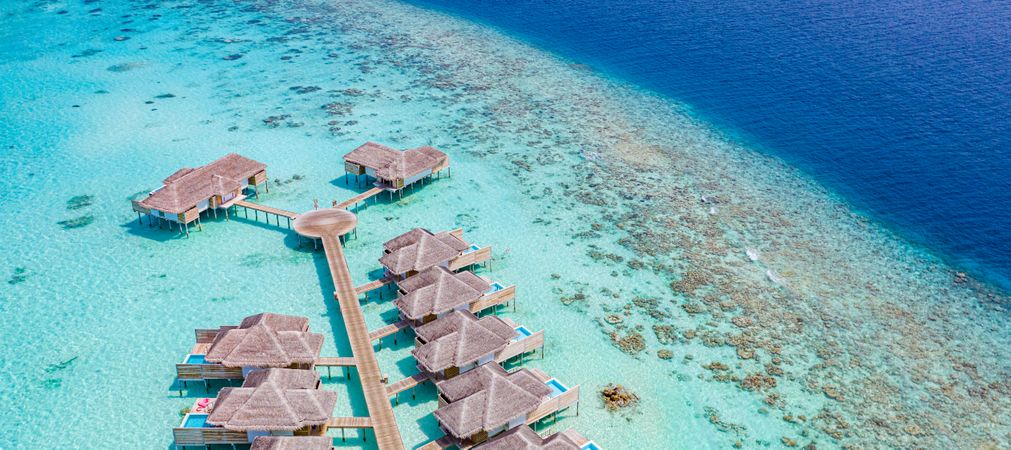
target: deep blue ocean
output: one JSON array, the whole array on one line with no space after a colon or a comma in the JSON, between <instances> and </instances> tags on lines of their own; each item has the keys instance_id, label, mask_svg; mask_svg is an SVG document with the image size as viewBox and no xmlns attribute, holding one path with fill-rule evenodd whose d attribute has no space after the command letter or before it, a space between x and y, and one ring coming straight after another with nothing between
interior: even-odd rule
<instances>
[{"instance_id":1,"label":"deep blue ocean","mask_svg":"<svg viewBox=\"0 0 1011 450\"><path fill-rule=\"evenodd\" d=\"M956 266L1004 287L1011 287L1011 1L845 1L699 0L673 1L643 0L411 0L416 3L489 24L537 46L691 105L697 114L748 145L777 156L807 172L855 206L913 241L936 251Z\"/></svg>"}]
</instances>

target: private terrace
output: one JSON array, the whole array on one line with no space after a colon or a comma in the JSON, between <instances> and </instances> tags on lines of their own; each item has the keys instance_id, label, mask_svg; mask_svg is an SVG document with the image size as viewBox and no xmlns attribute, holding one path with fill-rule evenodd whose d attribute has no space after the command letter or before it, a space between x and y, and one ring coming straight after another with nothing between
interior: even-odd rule
<instances>
[{"instance_id":1,"label":"private terrace","mask_svg":"<svg viewBox=\"0 0 1011 450\"><path fill-rule=\"evenodd\" d=\"M373 185L389 192L391 200L394 192L402 196L403 189L436 175L445 170L451 174L448 155L434 147L426 146L401 151L373 142L368 142L344 155L345 176L354 175L357 181L363 175L368 182L369 177L375 179Z\"/></svg>"},{"instance_id":2,"label":"private terrace","mask_svg":"<svg viewBox=\"0 0 1011 450\"><path fill-rule=\"evenodd\" d=\"M184 384L189 381L205 381L215 379L242 379L251 371L258 369L277 368L310 369L314 368L323 344L323 335L308 332L308 318L269 313L263 313L247 317L237 326L223 326L216 329L195 329L197 342L182 362L176 365L178 380Z\"/></svg>"},{"instance_id":3,"label":"private terrace","mask_svg":"<svg viewBox=\"0 0 1011 450\"><path fill-rule=\"evenodd\" d=\"M253 195L258 195L258 186L267 184L266 165L234 153L230 153L206 165L195 168L182 168L163 180L163 186L150 192L146 198L132 201L133 210L137 213L139 223L144 216L152 226L157 218L159 226L166 222L171 230L175 223L189 236L189 224L196 222L198 229L202 229L201 216L206 210L215 215L221 209L227 218L229 208L246 198L246 191L251 188Z\"/></svg>"}]
</instances>

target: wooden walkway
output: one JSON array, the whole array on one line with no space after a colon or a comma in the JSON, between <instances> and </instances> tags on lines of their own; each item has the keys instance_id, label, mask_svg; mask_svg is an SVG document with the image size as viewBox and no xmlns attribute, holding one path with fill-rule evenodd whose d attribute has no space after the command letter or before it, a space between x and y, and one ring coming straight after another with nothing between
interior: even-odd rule
<instances>
[{"instance_id":1,"label":"wooden walkway","mask_svg":"<svg viewBox=\"0 0 1011 450\"><path fill-rule=\"evenodd\" d=\"M355 288L357 294L361 295L380 288L389 284L393 282L396 279L389 277L387 277L364 284L359 286Z\"/></svg>"},{"instance_id":2,"label":"wooden walkway","mask_svg":"<svg viewBox=\"0 0 1011 450\"><path fill-rule=\"evenodd\" d=\"M332 428L372 428L372 422L370 417L331 417L327 422L327 427Z\"/></svg>"},{"instance_id":3,"label":"wooden walkway","mask_svg":"<svg viewBox=\"0 0 1011 450\"><path fill-rule=\"evenodd\" d=\"M348 207L364 201L384 191L382 188L376 187L356 196L342 202L337 205L337 208L342 209L348 208Z\"/></svg>"},{"instance_id":4,"label":"wooden walkway","mask_svg":"<svg viewBox=\"0 0 1011 450\"><path fill-rule=\"evenodd\" d=\"M338 301L356 364L367 407L379 449L403 449L404 446L382 376L365 323L356 292L345 258L342 246L338 236L330 234L321 236L328 263L336 290L335 295Z\"/></svg>"},{"instance_id":5,"label":"wooden walkway","mask_svg":"<svg viewBox=\"0 0 1011 450\"><path fill-rule=\"evenodd\" d=\"M352 367L356 365L354 357L320 357L316 359L316 365L326 367Z\"/></svg>"},{"instance_id":6,"label":"wooden walkway","mask_svg":"<svg viewBox=\"0 0 1011 450\"><path fill-rule=\"evenodd\" d=\"M296 213L289 211L260 204L253 203L242 200L233 202L235 206L240 206L245 208L245 218L248 218L248 210L254 210L254 220L258 221L260 212L264 213L265 222L270 224L269 215L275 215L275 224L280 227L281 218L285 218L287 222L287 228L291 229L292 223L298 216Z\"/></svg>"},{"instance_id":7,"label":"wooden walkway","mask_svg":"<svg viewBox=\"0 0 1011 450\"><path fill-rule=\"evenodd\" d=\"M253 203L245 201L237 201L234 205L261 212L262 212L292 219L297 218L298 214L293 212L260 204Z\"/></svg>"},{"instance_id":8,"label":"wooden walkway","mask_svg":"<svg viewBox=\"0 0 1011 450\"><path fill-rule=\"evenodd\" d=\"M428 376L422 373L419 373L387 386L387 395L390 396L395 395L407 390L427 381L428 381Z\"/></svg>"},{"instance_id":9,"label":"wooden walkway","mask_svg":"<svg viewBox=\"0 0 1011 450\"><path fill-rule=\"evenodd\" d=\"M389 336L399 331L410 327L410 323L408 321L404 320L393 324L385 326L376 330L370 332L370 339L373 341L381 339L384 337Z\"/></svg>"}]
</instances>

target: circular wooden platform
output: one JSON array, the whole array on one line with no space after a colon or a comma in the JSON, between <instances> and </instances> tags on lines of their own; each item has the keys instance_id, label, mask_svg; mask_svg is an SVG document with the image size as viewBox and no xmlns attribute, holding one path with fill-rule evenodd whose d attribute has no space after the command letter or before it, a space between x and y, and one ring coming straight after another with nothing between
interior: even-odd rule
<instances>
[{"instance_id":1,"label":"circular wooden platform","mask_svg":"<svg viewBox=\"0 0 1011 450\"><path fill-rule=\"evenodd\" d=\"M314 238L318 238L325 235L330 236L338 236L346 234L353 230L357 223L357 217L351 212L341 209L328 208L324 209L315 210L300 214L293 222L293 226L296 232L303 236Z\"/></svg>"}]
</instances>

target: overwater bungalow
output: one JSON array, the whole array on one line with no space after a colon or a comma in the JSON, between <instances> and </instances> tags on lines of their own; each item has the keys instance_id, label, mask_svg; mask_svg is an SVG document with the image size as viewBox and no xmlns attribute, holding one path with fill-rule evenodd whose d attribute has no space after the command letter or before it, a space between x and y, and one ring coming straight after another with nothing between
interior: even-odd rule
<instances>
[{"instance_id":1,"label":"overwater bungalow","mask_svg":"<svg viewBox=\"0 0 1011 450\"><path fill-rule=\"evenodd\" d=\"M220 391L209 408L209 412L187 413L179 427L172 430L178 447L220 444L252 444L259 436L325 436L328 424L337 399L337 393L318 389L320 381L318 372L310 370L280 369L269 369L251 372L241 387L226 387Z\"/></svg>"},{"instance_id":2,"label":"overwater bungalow","mask_svg":"<svg viewBox=\"0 0 1011 450\"><path fill-rule=\"evenodd\" d=\"M464 311L477 312L492 306L505 303L515 297L515 286L506 287L466 271L455 273L436 265L398 283L399 298L393 303L399 308L401 320L408 320L413 328L440 318L454 311Z\"/></svg>"},{"instance_id":3,"label":"overwater bungalow","mask_svg":"<svg viewBox=\"0 0 1011 450\"><path fill-rule=\"evenodd\" d=\"M464 311L455 311L437 320L415 328L416 342L417 346L412 352L418 363L418 367L421 372L434 379L447 379L494 361L503 361L543 347L543 331L531 333L524 327L516 326L511 320L494 316L488 316L478 319L474 314Z\"/></svg>"},{"instance_id":4,"label":"overwater bungalow","mask_svg":"<svg viewBox=\"0 0 1011 450\"><path fill-rule=\"evenodd\" d=\"M444 267L453 271L475 264L488 261L491 257L491 247L482 247L468 243L462 237L462 230L447 231L435 233L423 228L415 228L384 243L384 254L379 260L385 269L387 276L404 279L432 267Z\"/></svg>"},{"instance_id":5,"label":"overwater bungalow","mask_svg":"<svg viewBox=\"0 0 1011 450\"><path fill-rule=\"evenodd\" d=\"M344 155L345 175L351 174L356 176L356 181L359 176L371 177L376 180L373 184L390 192L398 192L402 194L402 190L406 187L449 168L449 157L443 152L431 146L426 146L402 151L372 142L368 142Z\"/></svg>"},{"instance_id":6,"label":"overwater bungalow","mask_svg":"<svg viewBox=\"0 0 1011 450\"><path fill-rule=\"evenodd\" d=\"M255 438L249 450L332 450L333 439L327 436L260 436Z\"/></svg>"},{"instance_id":7,"label":"overwater bungalow","mask_svg":"<svg viewBox=\"0 0 1011 450\"><path fill-rule=\"evenodd\" d=\"M559 412L574 405L578 415L579 385L568 387L557 379L549 376L539 369L518 369L508 372L497 363L489 363L451 379L437 381L436 386L439 393L439 403L440 408L468 397L485 389L489 389L500 379L504 379L522 388L527 392L538 397L540 402L525 413L525 424L533 424L550 416L556 417Z\"/></svg>"},{"instance_id":8,"label":"overwater bungalow","mask_svg":"<svg viewBox=\"0 0 1011 450\"><path fill-rule=\"evenodd\" d=\"M215 214L220 208L227 216L229 207L246 198L245 190L250 187L255 195L259 185L267 184L266 165L234 153L231 153L211 163L197 168L182 168L163 180L163 186L149 193L145 199L132 201L133 210L138 213L138 220L145 216L168 222L170 227L172 223L176 223L188 233L188 225L195 221L200 226L200 216L202 212L209 210Z\"/></svg>"},{"instance_id":9,"label":"overwater bungalow","mask_svg":"<svg viewBox=\"0 0 1011 450\"><path fill-rule=\"evenodd\" d=\"M261 313L244 319L238 326L223 326L216 329L199 329L195 331L197 343L181 364L177 364L177 376L180 381L219 379L242 379L250 372L257 369L274 368L313 369L321 351L323 342L323 334L308 332L308 318L270 313Z\"/></svg>"},{"instance_id":10,"label":"overwater bungalow","mask_svg":"<svg viewBox=\"0 0 1011 450\"><path fill-rule=\"evenodd\" d=\"M437 382L440 398L440 406L434 413L443 431L461 447L479 444L498 434L527 424L529 415L548 399L553 390L530 371L524 369L508 373L496 363L485 365L454 378Z\"/></svg>"},{"instance_id":11,"label":"overwater bungalow","mask_svg":"<svg viewBox=\"0 0 1011 450\"><path fill-rule=\"evenodd\" d=\"M570 429L552 434L543 438L528 426L521 426L502 433L485 443L474 447L479 450L600 450L594 442L590 441L574 430Z\"/></svg>"}]
</instances>

